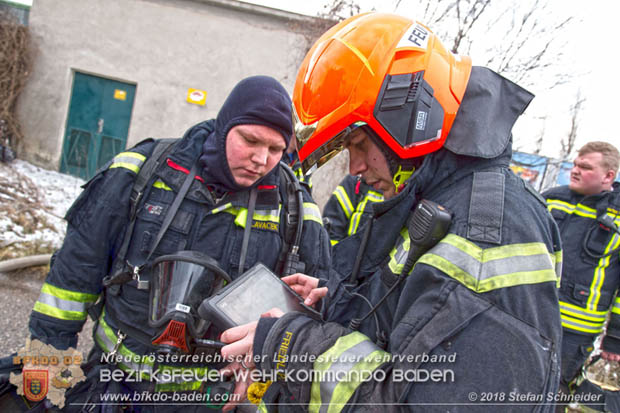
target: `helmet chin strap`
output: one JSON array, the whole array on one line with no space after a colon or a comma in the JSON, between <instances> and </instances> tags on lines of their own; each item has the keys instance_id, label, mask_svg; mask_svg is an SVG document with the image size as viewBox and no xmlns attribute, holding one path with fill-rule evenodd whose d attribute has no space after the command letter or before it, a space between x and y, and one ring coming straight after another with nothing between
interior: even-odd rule
<instances>
[{"instance_id":1,"label":"helmet chin strap","mask_svg":"<svg viewBox=\"0 0 620 413\"><path fill-rule=\"evenodd\" d=\"M366 126L361 126L367 134L378 147L383 154L387 162L390 174L392 175L392 180L395 187L395 193L398 194L404 188L405 182L409 179L416 169L416 165L422 164L420 159L412 159L404 160L397 157L395 153L391 151L387 145L382 141L370 127Z\"/></svg>"},{"instance_id":2,"label":"helmet chin strap","mask_svg":"<svg viewBox=\"0 0 620 413\"><path fill-rule=\"evenodd\" d=\"M409 179L416 169L415 166L410 166L411 169L404 170L402 165L398 165L398 169L393 176L393 183L395 187L395 193L397 194L404 188L405 182Z\"/></svg>"}]
</instances>

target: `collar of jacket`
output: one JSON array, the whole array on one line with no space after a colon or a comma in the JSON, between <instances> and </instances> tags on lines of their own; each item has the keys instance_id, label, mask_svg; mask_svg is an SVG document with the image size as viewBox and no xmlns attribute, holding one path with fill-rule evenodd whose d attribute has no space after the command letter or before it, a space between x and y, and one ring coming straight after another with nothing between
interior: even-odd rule
<instances>
[{"instance_id":1,"label":"collar of jacket","mask_svg":"<svg viewBox=\"0 0 620 413\"><path fill-rule=\"evenodd\" d=\"M466 91L451 131L443 147L437 151L425 156L422 165L409 179L407 185L409 191L413 190L425 197L429 197L437 191L442 190L475 172L508 167L512 156L512 139L511 130L518 117L522 114L534 96L519 86L487 68L474 66ZM390 207L388 202L384 207Z\"/></svg>"},{"instance_id":2,"label":"collar of jacket","mask_svg":"<svg viewBox=\"0 0 620 413\"><path fill-rule=\"evenodd\" d=\"M568 185L565 186L567 193L571 195L568 201L574 204L581 204L592 208L604 210L609 206L615 209L620 209L620 182L613 182L611 191L604 191L597 194L585 196L574 191L572 191ZM605 204L603 207L601 203Z\"/></svg>"},{"instance_id":3,"label":"collar of jacket","mask_svg":"<svg viewBox=\"0 0 620 413\"><path fill-rule=\"evenodd\" d=\"M499 157L504 151L511 141L511 131L517 119L524 111L535 96L531 93L487 68L474 66L461 104L450 132L443 147L456 154L487 159Z\"/></svg>"},{"instance_id":4,"label":"collar of jacket","mask_svg":"<svg viewBox=\"0 0 620 413\"><path fill-rule=\"evenodd\" d=\"M187 170L191 169L192 164L198 161L197 153L201 156L205 141L212 135L215 129L215 120L208 120L195 125L184 134L174 151L169 155L169 159ZM257 207L276 208L279 203L277 187L279 183L279 167L277 167L252 186L259 189L257 201ZM205 169L202 169L200 175L203 181L199 185L194 183L188 193L187 198L202 202L209 200L214 203L207 187L214 185L218 182L217 177L205 174ZM162 165L162 174L167 184L177 192L180 187L186 173L173 171L166 165ZM219 203L232 202L234 206L247 206L249 194L248 187L230 193ZM219 170L223 170L223 162L228 167L224 156L214 157L214 162L219 162ZM209 168L209 170L217 170L217 168Z\"/></svg>"}]
</instances>

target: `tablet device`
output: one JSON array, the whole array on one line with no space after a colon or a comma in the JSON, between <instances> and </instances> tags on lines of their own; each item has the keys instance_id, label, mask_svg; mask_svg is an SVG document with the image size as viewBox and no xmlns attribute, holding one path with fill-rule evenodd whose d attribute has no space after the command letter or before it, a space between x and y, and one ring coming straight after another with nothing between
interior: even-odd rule
<instances>
[{"instance_id":1,"label":"tablet device","mask_svg":"<svg viewBox=\"0 0 620 413\"><path fill-rule=\"evenodd\" d=\"M221 290L203 301L198 310L198 315L204 319L212 321L215 325L223 330L258 320L262 314L275 307L279 308L285 313L292 311L298 311L316 319L322 319L319 312L303 304L303 298L296 293L285 283L281 280L263 264L258 263Z\"/></svg>"}]
</instances>

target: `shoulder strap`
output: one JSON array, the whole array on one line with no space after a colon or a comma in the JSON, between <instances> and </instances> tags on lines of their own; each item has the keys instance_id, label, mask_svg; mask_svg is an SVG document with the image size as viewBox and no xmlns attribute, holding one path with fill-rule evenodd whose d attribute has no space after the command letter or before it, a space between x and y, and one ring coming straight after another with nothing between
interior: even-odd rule
<instances>
[{"instance_id":1,"label":"shoulder strap","mask_svg":"<svg viewBox=\"0 0 620 413\"><path fill-rule=\"evenodd\" d=\"M467 239L475 241L479 241L497 244L501 244L501 231L503 219L505 183L505 176L500 172L489 172L478 172L474 173L469 210Z\"/></svg>"},{"instance_id":2,"label":"shoulder strap","mask_svg":"<svg viewBox=\"0 0 620 413\"><path fill-rule=\"evenodd\" d=\"M300 261L298 251L301 241L301 236L303 224L303 199L301 186L293 171L284 163L280 161L280 186L286 192L284 228L283 234L284 238L276 267L276 271L280 276L284 276L292 274L296 272L303 272L305 268L305 264Z\"/></svg>"},{"instance_id":3,"label":"shoulder strap","mask_svg":"<svg viewBox=\"0 0 620 413\"><path fill-rule=\"evenodd\" d=\"M125 260L128 248L133 232L138 204L144 192L146 185L159 165L163 162L174 146L174 143L179 141L179 139L161 139L156 142L153 151L143 164L133 184L130 199L130 219L120 248L116 256L111 274L104 278L104 285L109 285L114 278L115 280L117 274L125 273Z\"/></svg>"}]
</instances>

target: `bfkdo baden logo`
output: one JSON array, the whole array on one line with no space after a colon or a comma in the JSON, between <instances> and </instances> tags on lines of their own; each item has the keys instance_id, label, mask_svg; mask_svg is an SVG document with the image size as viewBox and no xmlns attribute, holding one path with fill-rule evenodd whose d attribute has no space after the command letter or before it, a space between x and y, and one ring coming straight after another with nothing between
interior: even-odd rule
<instances>
[{"instance_id":1,"label":"bfkdo baden logo","mask_svg":"<svg viewBox=\"0 0 620 413\"><path fill-rule=\"evenodd\" d=\"M48 388L49 380L47 370L28 370L24 369L22 372L23 376L23 388L25 397L29 400L35 402L43 400L47 395L49 387Z\"/></svg>"}]
</instances>

